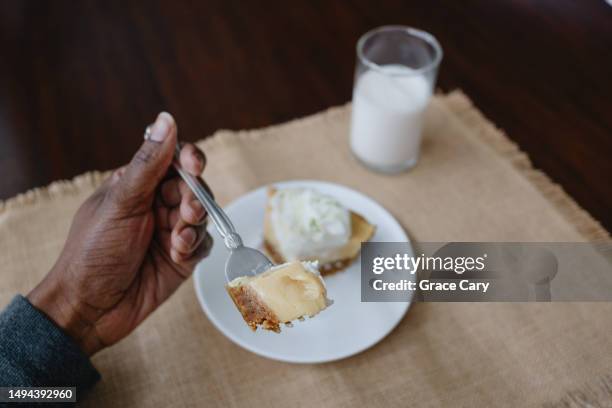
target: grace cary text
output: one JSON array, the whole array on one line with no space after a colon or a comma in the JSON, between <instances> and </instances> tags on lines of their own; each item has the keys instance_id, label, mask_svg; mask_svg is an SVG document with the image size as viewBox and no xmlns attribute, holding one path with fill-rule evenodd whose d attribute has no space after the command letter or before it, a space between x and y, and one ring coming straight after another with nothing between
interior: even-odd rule
<instances>
[{"instance_id":1,"label":"grace cary text","mask_svg":"<svg viewBox=\"0 0 612 408\"><path fill-rule=\"evenodd\" d=\"M372 285L373 289L377 291L415 291L417 288L423 291L455 291L458 289L462 291L479 291L486 293L490 284L489 282L471 282L466 279L464 279L458 282L433 282L429 280L420 280L418 283L413 281L403 280L396 282L385 282L381 280L373 280Z\"/></svg>"}]
</instances>

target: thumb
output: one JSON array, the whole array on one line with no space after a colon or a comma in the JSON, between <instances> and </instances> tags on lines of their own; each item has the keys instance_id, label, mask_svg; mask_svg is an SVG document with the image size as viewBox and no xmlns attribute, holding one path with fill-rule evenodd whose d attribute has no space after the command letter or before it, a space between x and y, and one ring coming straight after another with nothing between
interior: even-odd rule
<instances>
[{"instance_id":1,"label":"thumb","mask_svg":"<svg viewBox=\"0 0 612 408\"><path fill-rule=\"evenodd\" d=\"M152 200L156 188L165 176L172 161L177 141L177 127L172 115L162 111L147 132L147 138L133 157L117 186L119 190L119 196L122 201L139 202L147 203Z\"/></svg>"}]
</instances>

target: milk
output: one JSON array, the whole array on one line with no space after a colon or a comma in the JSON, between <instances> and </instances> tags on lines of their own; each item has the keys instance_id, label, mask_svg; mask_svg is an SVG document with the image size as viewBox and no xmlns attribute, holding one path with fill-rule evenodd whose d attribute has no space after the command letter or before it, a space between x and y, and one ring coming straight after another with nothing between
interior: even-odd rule
<instances>
[{"instance_id":1,"label":"milk","mask_svg":"<svg viewBox=\"0 0 612 408\"><path fill-rule=\"evenodd\" d=\"M376 169L384 171L399 171L413 166L418 159L421 137L423 115L431 95L431 85L427 78L421 74L417 74L410 68L396 64L383 66L381 70L368 70L359 77L353 91L353 106L350 141L353 152L364 163Z\"/></svg>"}]
</instances>

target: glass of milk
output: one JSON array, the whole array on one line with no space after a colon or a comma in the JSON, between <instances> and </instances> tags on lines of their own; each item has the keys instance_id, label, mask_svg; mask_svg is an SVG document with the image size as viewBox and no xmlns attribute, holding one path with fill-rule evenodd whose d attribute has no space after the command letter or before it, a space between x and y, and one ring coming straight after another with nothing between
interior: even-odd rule
<instances>
[{"instance_id":1,"label":"glass of milk","mask_svg":"<svg viewBox=\"0 0 612 408\"><path fill-rule=\"evenodd\" d=\"M357 60L353 92L350 143L353 153L363 164L374 170L389 173L395 173L409 169L417 163L421 141L423 116L432 94L439 65L442 58L442 50L436 39L426 32L405 26L384 26L370 31L363 35L357 43Z\"/></svg>"}]
</instances>

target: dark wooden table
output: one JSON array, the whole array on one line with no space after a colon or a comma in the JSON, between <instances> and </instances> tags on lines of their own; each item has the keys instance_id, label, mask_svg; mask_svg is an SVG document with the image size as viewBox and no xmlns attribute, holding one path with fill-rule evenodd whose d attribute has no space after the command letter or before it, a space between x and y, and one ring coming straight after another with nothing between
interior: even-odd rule
<instances>
[{"instance_id":1,"label":"dark wooden table","mask_svg":"<svg viewBox=\"0 0 612 408\"><path fill-rule=\"evenodd\" d=\"M344 1L337 0L264 2L216 0L196 1L52 1L17 0L0 2L0 198L93 169L110 169L127 161L140 143L143 129L162 108L171 111L179 121L181 138L194 141L220 128L251 128L281 122L348 101L351 95L355 43L361 33L381 24L407 24L427 30L439 39L445 52L438 84L442 90L463 89L484 113L530 154L535 166L546 172L610 230L612 225L612 8L602 0L484 0L476 1L410 0Z\"/></svg>"}]
</instances>

